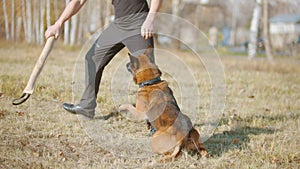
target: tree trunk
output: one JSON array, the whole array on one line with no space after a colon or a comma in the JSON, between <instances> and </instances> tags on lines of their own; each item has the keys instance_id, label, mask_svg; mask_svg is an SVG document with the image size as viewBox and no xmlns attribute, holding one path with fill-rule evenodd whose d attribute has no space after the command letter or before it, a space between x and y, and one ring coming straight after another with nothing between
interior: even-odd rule
<instances>
[{"instance_id":1,"label":"tree trunk","mask_svg":"<svg viewBox=\"0 0 300 169\"><path fill-rule=\"evenodd\" d=\"M44 37L45 29L44 23L45 11L45 1L43 0L40 2L40 29L39 34L40 32L39 37L39 43L40 45L44 43L44 39L45 35Z\"/></svg>"},{"instance_id":2,"label":"tree trunk","mask_svg":"<svg viewBox=\"0 0 300 169\"><path fill-rule=\"evenodd\" d=\"M17 19L16 30L16 41L19 42L21 33L22 23L22 17L19 16Z\"/></svg>"},{"instance_id":3,"label":"tree trunk","mask_svg":"<svg viewBox=\"0 0 300 169\"><path fill-rule=\"evenodd\" d=\"M232 26L231 35L231 40L230 44L233 46L237 45L236 44L236 40L237 24L239 12L239 1L234 0L232 6L233 4L232 9L233 7L232 12L231 19L232 17L232 23L231 28Z\"/></svg>"},{"instance_id":4,"label":"tree trunk","mask_svg":"<svg viewBox=\"0 0 300 169\"><path fill-rule=\"evenodd\" d=\"M99 1L99 9L100 13L99 24L101 29L103 29L104 23L103 12L102 12L105 5L104 5L103 1Z\"/></svg>"},{"instance_id":5,"label":"tree trunk","mask_svg":"<svg viewBox=\"0 0 300 169\"><path fill-rule=\"evenodd\" d=\"M31 5L31 0L26 0L26 9L27 25L27 31L28 37L27 42L30 43L31 43L33 38L32 37L33 33L32 28L32 20Z\"/></svg>"},{"instance_id":6,"label":"tree trunk","mask_svg":"<svg viewBox=\"0 0 300 169\"><path fill-rule=\"evenodd\" d=\"M90 18L89 31L92 33L96 32L100 25L100 20L101 16L100 11L101 11L99 3L99 1L95 0L89 2L92 3L90 11Z\"/></svg>"},{"instance_id":7,"label":"tree trunk","mask_svg":"<svg viewBox=\"0 0 300 169\"><path fill-rule=\"evenodd\" d=\"M173 27L173 33L176 35L174 36L180 38L181 34L180 36L181 29L181 25L177 23L178 18L180 15L180 10L181 6L180 4L180 0L172 0L172 13L174 17L172 17L172 21L174 25L178 25ZM179 49L180 49L181 45L181 42L179 40L175 39L174 39L173 43L176 48Z\"/></svg>"},{"instance_id":8,"label":"tree trunk","mask_svg":"<svg viewBox=\"0 0 300 169\"><path fill-rule=\"evenodd\" d=\"M39 31L40 33L39 23L40 25L39 20L39 9L38 2L41 2L38 0L34 0L33 9L34 7L33 13L34 21L34 25L35 39L36 43L39 43L40 42L39 38L40 40L40 35Z\"/></svg>"},{"instance_id":9,"label":"tree trunk","mask_svg":"<svg viewBox=\"0 0 300 169\"><path fill-rule=\"evenodd\" d=\"M106 0L105 13L105 17L104 28L107 28L110 23L111 9L111 0Z\"/></svg>"},{"instance_id":10,"label":"tree trunk","mask_svg":"<svg viewBox=\"0 0 300 169\"><path fill-rule=\"evenodd\" d=\"M25 37L25 39L28 43L28 34L27 27L26 12L26 7L25 0L22 0L22 13L23 25Z\"/></svg>"},{"instance_id":11,"label":"tree trunk","mask_svg":"<svg viewBox=\"0 0 300 169\"><path fill-rule=\"evenodd\" d=\"M10 39L9 26L7 13L6 6L6 0L2 0L3 4L3 9L5 24L5 28L6 36L6 40L9 40Z\"/></svg>"},{"instance_id":12,"label":"tree trunk","mask_svg":"<svg viewBox=\"0 0 300 169\"><path fill-rule=\"evenodd\" d=\"M15 37L15 0L11 0L11 14L12 12L11 21L11 40L14 41Z\"/></svg>"},{"instance_id":13,"label":"tree trunk","mask_svg":"<svg viewBox=\"0 0 300 169\"><path fill-rule=\"evenodd\" d=\"M256 56L257 52L257 39L258 35L259 23L261 12L261 0L256 0L255 9L254 7L253 14L251 23L250 32L250 41L248 47L248 59L252 59Z\"/></svg>"},{"instance_id":14,"label":"tree trunk","mask_svg":"<svg viewBox=\"0 0 300 169\"><path fill-rule=\"evenodd\" d=\"M69 23L70 25L69 21L66 21L64 25L64 45L65 45L69 44L69 28L70 27ZM66 6L70 1L71 0L66 0Z\"/></svg>"},{"instance_id":15,"label":"tree trunk","mask_svg":"<svg viewBox=\"0 0 300 169\"><path fill-rule=\"evenodd\" d=\"M70 44L71 46L75 45L76 35L77 28L78 24L77 26L78 21L77 23L78 19L78 15L74 15L71 19L71 23L70 38Z\"/></svg>"},{"instance_id":16,"label":"tree trunk","mask_svg":"<svg viewBox=\"0 0 300 169\"><path fill-rule=\"evenodd\" d=\"M263 0L263 36L265 48L266 53L267 57L270 62L273 62L273 56L271 52L271 49L269 39L269 26L268 22L269 20L268 11L268 7L269 3L268 0Z\"/></svg>"},{"instance_id":17,"label":"tree trunk","mask_svg":"<svg viewBox=\"0 0 300 169\"><path fill-rule=\"evenodd\" d=\"M173 15L178 16L179 14L179 8L180 0L172 0L172 13Z\"/></svg>"},{"instance_id":18,"label":"tree trunk","mask_svg":"<svg viewBox=\"0 0 300 169\"><path fill-rule=\"evenodd\" d=\"M83 40L83 33L84 35L83 30L84 22L85 8L81 9L82 11L77 15L79 15L78 17L80 25L79 23L78 26L78 32L77 41L77 45L80 45Z\"/></svg>"},{"instance_id":19,"label":"tree trunk","mask_svg":"<svg viewBox=\"0 0 300 169\"><path fill-rule=\"evenodd\" d=\"M51 7L50 0L47 0L46 3L46 10L47 12L46 13L47 25L48 29L51 25Z\"/></svg>"},{"instance_id":20,"label":"tree trunk","mask_svg":"<svg viewBox=\"0 0 300 169\"><path fill-rule=\"evenodd\" d=\"M59 16L59 13L57 0L54 0L53 4L54 2L54 14L56 20Z\"/></svg>"},{"instance_id":21,"label":"tree trunk","mask_svg":"<svg viewBox=\"0 0 300 169\"><path fill-rule=\"evenodd\" d=\"M82 26L82 31L83 39L86 39L88 36L89 30L88 26L89 24L88 19L89 19L87 15L85 13L88 13L89 8L87 7L89 6L86 6L85 10L84 14L82 11L83 16L82 14L82 20L80 22L85 25Z\"/></svg>"}]
</instances>

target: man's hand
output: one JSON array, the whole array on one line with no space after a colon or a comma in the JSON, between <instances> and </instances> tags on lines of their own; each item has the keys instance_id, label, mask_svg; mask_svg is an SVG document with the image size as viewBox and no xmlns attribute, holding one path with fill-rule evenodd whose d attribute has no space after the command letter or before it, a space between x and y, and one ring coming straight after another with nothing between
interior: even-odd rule
<instances>
[{"instance_id":1,"label":"man's hand","mask_svg":"<svg viewBox=\"0 0 300 169\"><path fill-rule=\"evenodd\" d=\"M59 36L61 31L62 25L63 25L65 21L69 20L72 16L76 14L85 3L88 0L73 0L69 2L61 15L54 25L50 26L45 33L45 35L46 39L47 39L53 35L56 40Z\"/></svg>"},{"instance_id":2,"label":"man's hand","mask_svg":"<svg viewBox=\"0 0 300 169\"><path fill-rule=\"evenodd\" d=\"M151 0L151 3L149 12L146 19L143 24L141 28L141 35L146 39L152 38L154 29L154 24L155 16L159 9L161 5L162 1L163 0Z\"/></svg>"},{"instance_id":3,"label":"man's hand","mask_svg":"<svg viewBox=\"0 0 300 169\"><path fill-rule=\"evenodd\" d=\"M61 31L61 27L59 23L58 25L57 23L53 25L48 28L45 33L45 38L47 39L52 36L54 36L55 39L58 39L59 36Z\"/></svg>"},{"instance_id":4,"label":"man's hand","mask_svg":"<svg viewBox=\"0 0 300 169\"><path fill-rule=\"evenodd\" d=\"M141 28L141 34L145 39L149 39L153 36L154 22L154 16L151 16L150 13L144 22Z\"/></svg>"}]
</instances>

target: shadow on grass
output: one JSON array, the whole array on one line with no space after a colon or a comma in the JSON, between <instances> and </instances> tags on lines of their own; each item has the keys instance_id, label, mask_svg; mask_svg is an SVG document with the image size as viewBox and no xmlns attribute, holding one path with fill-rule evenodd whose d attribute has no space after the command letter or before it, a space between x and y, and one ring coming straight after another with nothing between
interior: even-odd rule
<instances>
[{"instance_id":1,"label":"shadow on grass","mask_svg":"<svg viewBox=\"0 0 300 169\"><path fill-rule=\"evenodd\" d=\"M227 152L231 150L240 150L245 149L250 141L249 135L275 134L275 129L269 128L250 127L248 126L241 126L234 129L235 130L224 131L220 133L215 134L211 137L204 143L206 147L208 152L211 156L216 157L221 156L222 154ZM279 116L271 117L263 116L265 117L252 117L245 119L241 121L248 122L253 121L254 118L262 119L263 120L270 121L289 118L287 117L283 117ZM115 117L122 116L118 111L112 111L112 112L106 115L100 116L95 117L95 119L100 120L108 120ZM224 121L222 125L228 125L228 121ZM195 126L202 126L199 124L195 124ZM292 116L290 117L294 117L296 116Z\"/></svg>"},{"instance_id":2,"label":"shadow on grass","mask_svg":"<svg viewBox=\"0 0 300 169\"><path fill-rule=\"evenodd\" d=\"M247 127L241 127L231 131L225 131L221 133L215 134L206 141L205 143L208 153L214 157L216 156L220 156L224 153L234 149L242 150L250 141L249 135L271 134L272 134L276 131L273 129L267 128Z\"/></svg>"},{"instance_id":3,"label":"shadow on grass","mask_svg":"<svg viewBox=\"0 0 300 169\"><path fill-rule=\"evenodd\" d=\"M99 120L107 120L113 117L119 116L121 114L117 111L112 111L112 112L106 115L100 116L95 117L94 119Z\"/></svg>"},{"instance_id":4,"label":"shadow on grass","mask_svg":"<svg viewBox=\"0 0 300 169\"><path fill-rule=\"evenodd\" d=\"M100 116L95 117L94 119L99 120L108 120L113 117L122 117L122 113L118 112L118 110L117 109L113 109L110 113L106 115ZM135 103L133 103L131 104L135 107L136 106Z\"/></svg>"}]
</instances>

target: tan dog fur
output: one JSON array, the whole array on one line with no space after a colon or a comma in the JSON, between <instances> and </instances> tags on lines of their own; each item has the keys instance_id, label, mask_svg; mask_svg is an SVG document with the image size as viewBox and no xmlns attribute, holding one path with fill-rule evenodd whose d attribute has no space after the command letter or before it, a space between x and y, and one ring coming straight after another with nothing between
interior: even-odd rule
<instances>
[{"instance_id":1,"label":"tan dog fur","mask_svg":"<svg viewBox=\"0 0 300 169\"><path fill-rule=\"evenodd\" d=\"M130 104L124 104L119 107L119 112L128 111L133 115L136 120L149 120L151 124L156 130L155 134L151 138L151 145L153 152L167 155L167 159L173 158L179 155L182 149L183 149L189 152L197 153L200 155L206 155L205 147L201 142L199 133L192 125L192 123L188 116L184 115L180 110L173 95L172 91L168 86L167 81L161 81L157 83L143 87L138 89L136 100L136 107ZM161 76L161 72L155 64L151 62L147 56L149 49L147 49L145 53L137 57L130 56L131 63L127 65L128 70L133 74L135 83L138 84Z\"/></svg>"}]
</instances>

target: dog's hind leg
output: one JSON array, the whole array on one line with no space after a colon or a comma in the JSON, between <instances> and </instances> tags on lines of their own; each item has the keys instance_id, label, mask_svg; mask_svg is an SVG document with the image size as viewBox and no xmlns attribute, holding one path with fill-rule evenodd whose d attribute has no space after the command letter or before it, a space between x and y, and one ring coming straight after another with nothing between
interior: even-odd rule
<instances>
[{"instance_id":1,"label":"dog's hind leg","mask_svg":"<svg viewBox=\"0 0 300 169\"><path fill-rule=\"evenodd\" d=\"M165 157L159 159L159 162L168 162L176 158L181 152L181 146L179 145L177 145L174 149L172 153L173 154L168 155Z\"/></svg>"},{"instance_id":2,"label":"dog's hind leg","mask_svg":"<svg viewBox=\"0 0 300 169\"><path fill-rule=\"evenodd\" d=\"M150 140L153 153L154 152L160 154L165 154L171 151L173 151L173 147L174 149L177 145L178 144L176 140L176 136L171 134L166 131L161 131L159 130L152 136Z\"/></svg>"}]
</instances>

